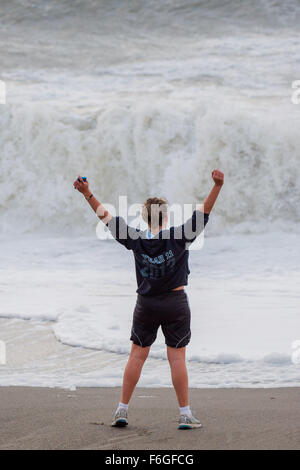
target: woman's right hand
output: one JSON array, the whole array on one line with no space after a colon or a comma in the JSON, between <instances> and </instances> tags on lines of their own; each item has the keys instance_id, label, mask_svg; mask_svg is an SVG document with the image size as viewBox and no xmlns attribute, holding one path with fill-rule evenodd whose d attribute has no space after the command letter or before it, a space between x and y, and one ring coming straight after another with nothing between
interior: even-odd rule
<instances>
[{"instance_id":1,"label":"woman's right hand","mask_svg":"<svg viewBox=\"0 0 300 470\"><path fill-rule=\"evenodd\" d=\"M86 195L85 196L90 194L89 184L87 180L85 181L82 179L80 175L79 175L77 179L74 181L73 185L75 189L76 189L84 195Z\"/></svg>"}]
</instances>

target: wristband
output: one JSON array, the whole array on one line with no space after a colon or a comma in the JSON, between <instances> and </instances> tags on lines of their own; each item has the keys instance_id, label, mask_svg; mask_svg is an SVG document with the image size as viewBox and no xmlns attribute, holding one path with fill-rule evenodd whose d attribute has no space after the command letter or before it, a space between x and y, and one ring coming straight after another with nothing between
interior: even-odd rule
<instances>
[{"instance_id":1,"label":"wristband","mask_svg":"<svg viewBox=\"0 0 300 470\"><path fill-rule=\"evenodd\" d=\"M87 197L85 197L88 202L93 196L93 194L91 194Z\"/></svg>"}]
</instances>

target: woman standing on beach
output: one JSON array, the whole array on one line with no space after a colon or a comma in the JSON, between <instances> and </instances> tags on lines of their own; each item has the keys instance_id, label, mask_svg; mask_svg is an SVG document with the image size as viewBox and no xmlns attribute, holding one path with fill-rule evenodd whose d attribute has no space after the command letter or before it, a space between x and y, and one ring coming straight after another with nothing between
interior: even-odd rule
<instances>
[{"instance_id":1,"label":"woman standing on beach","mask_svg":"<svg viewBox=\"0 0 300 470\"><path fill-rule=\"evenodd\" d=\"M213 170L212 175L214 186L205 200L201 210L195 210L191 218L183 225L166 229L168 219L167 210L167 201L162 198L148 198L143 207L143 217L148 225L148 230L142 231L128 226L122 217L113 217L95 197L90 191L88 181L84 181L80 176L74 182L75 189L82 193L102 222L107 225L114 238L128 249L133 251L135 259L138 296L134 312L131 333L132 348L124 373L121 400L115 414L112 426L124 426L128 424L128 404L140 376L144 363L148 356L150 349L156 338L158 328L161 326L165 338L173 385L176 392L180 410L179 429L189 429L201 427L200 422L193 416L189 405L188 388L188 378L186 364L186 347L191 338L190 323L190 310L187 295L183 288L188 284L189 266L188 268L189 246L203 230L218 196L224 181L224 174L218 170Z\"/></svg>"}]
</instances>

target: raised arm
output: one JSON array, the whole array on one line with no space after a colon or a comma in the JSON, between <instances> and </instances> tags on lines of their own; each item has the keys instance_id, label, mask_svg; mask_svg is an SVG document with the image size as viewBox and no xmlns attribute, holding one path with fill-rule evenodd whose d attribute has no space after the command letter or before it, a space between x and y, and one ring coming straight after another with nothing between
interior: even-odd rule
<instances>
[{"instance_id":1,"label":"raised arm","mask_svg":"<svg viewBox=\"0 0 300 470\"><path fill-rule=\"evenodd\" d=\"M101 221L105 224L107 224L112 218L111 214L106 210L104 206L100 203L92 193L89 188L89 184L88 181L84 181L80 176L77 177L79 178L75 180L73 184L75 189L76 189L81 193L83 194L85 198L88 202L91 207L97 215Z\"/></svg>"},{"instance_id":2,"label":"raised arm","mask_svg":"<svg viewBox=\"0 0 300 470\"><path fill-rule=\"evenodd\" d=\"M208 215L211 211L215 203L221 189L224 182L224 174L220 171L216 169L212 173L212 177L215 183L212 189L209 194L206 198L203 205L203 212Z\"/></svg>"}]
</instances>

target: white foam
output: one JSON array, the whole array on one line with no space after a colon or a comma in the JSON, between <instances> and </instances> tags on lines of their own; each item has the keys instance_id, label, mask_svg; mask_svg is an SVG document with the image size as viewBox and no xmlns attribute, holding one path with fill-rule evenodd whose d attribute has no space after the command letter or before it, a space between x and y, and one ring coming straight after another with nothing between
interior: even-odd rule
<instances>
[{"instance_id":1,"label":"white foam","mask_svg":"<svg viewBox=\"0 0 300 470\"><path fill-rule=\"evenodd\" d=\"M9 361L17 355L12 367L1 367L0 384L59 386L112 386L121 384L123 370L130 347L129 339L132 315L135 302L135 278L132 254L115 242L102 242L89 237L57 238L26 235L13 240L1 239L5 269L0 272L1 305L0 312L1 317L39 320L43 318L43 323L27 323L29 330L14 324L1 329L0 340L14 343L14 350L8 347L7 356ZM191 253L190 266L192 274L188 290L192 312L192 340L188 348L188 356L191 385L197 387L242 386L291 386L300 382L297 342L299 327L298 307L299 251L297 247L298 233L283 234L279 232L262 235L211 237L205 240L204 251ZM141 383L145 386L170 386L170 380L163 335L159 332L157 340L151 350L149 362ZM87 360L89 353L95 354L94 358ZM50 355L49 333L52 337ZM50 331L47 335L43 325Z\"/></svg>"},{"instance_id":2,"label":"white foam","mask_svg":"<svg viewBox=\"0 0 300 470\"><path fill-rule=\"evenodd\" d=\"M284 114L276 117L252 115L241 108L228 103L212 107L210 103L198 101L191 105L174 102L171 107L166 100L158 103L140 102L129 107L110 105L93 115L86 115L85 121L94 123L84 128L77 125L77 121L70 121L70 113L42 105L6 106L0 116L0 126L3 143L0 164L0 185L3 196L0 211L2 232L24 233L39 230L56 231L91 232L86 225L92 223L93 217L79 194L74 191L72 184L78 172L88 176L93 190L103 201L117 205L119 195L127 195L129 203L141 202L150 194L161 194L167 196L171 202L186 203L203 200L211 187L210 173L213 168L220 167L226 174L226 183L222 191L222 205L218 205L211 228L216 234L225 228L236 230L239 226L243 231L256 231L259 225L264 229L270 228L270 224L275 223L282 228L287 224L299 222L300 173L298 164L300 143L297 123L285 119ZM131 183L133 173L135 184ZM68 123L63 122L68 116Z\"/></svg>"}]
</instances>

